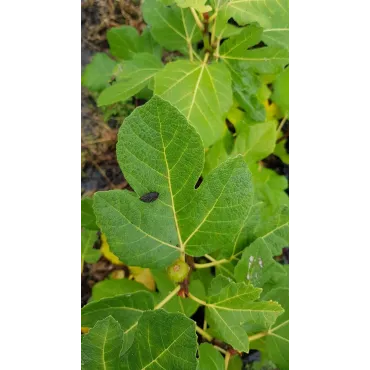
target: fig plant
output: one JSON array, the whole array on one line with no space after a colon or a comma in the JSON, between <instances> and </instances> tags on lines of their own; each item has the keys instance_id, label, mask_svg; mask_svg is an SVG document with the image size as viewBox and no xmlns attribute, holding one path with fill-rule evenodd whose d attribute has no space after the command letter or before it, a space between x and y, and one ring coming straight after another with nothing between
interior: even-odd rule
<instances>
[{"instance_id":1,"label":"fig plant","mask_svg":"<svg viewBox=\"0 0 370 370\"><path fill-rule=\"evenodd\" d=\"M93 199L82 199L82 264L96 262L105 249L96 249L97 230L101 232L110 254L133 274L134 279L109 279L95 284L90 302L82 308L81 325L84 329L82 340L82 369L242 369L242 357L252 349L260 350L261 360L256 366L271 364L282 370L288 369L289 340L288 287L288 266L278 262L276 258L288 244L288 202L286 178L267 168L262 160L273 153L287 164L285 125L289 117L288 20L288 1L204 0L145 0L141 6L147 26L140 35L133 27L124 26L111 29L107 36L113 59L104 54L97 54L83 73L82 83L99 94L98 106L111 106L134 97L147 100L126 118L120 128L116 150L119 165L132 190L113 190L94 193ZM135 279L134 271L152 279L153 285Z\"/></svg>"}]
</instances>

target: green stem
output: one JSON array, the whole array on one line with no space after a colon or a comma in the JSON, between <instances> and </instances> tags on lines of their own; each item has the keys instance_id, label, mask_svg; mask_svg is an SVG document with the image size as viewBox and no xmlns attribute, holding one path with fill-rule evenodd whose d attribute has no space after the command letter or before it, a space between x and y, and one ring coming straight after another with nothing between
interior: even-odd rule
<instances>
[{"instance_id":1,"label":"green stem","mask_svg":"<svg viewBox=\"0 0 370 370\"><path fill-rule=\"evenodd\" d=\"M229 363L231 355L230 351L229 353L228 351L225 355L225 370L229 369L228 368Z\"/></svg>"},{"instance_id":2,"label":"green stem","mask_svg":"<svg viewBox=\"0 0 370 370\"><path fill-rule=\"evenodd\" d=\"M179 285L167 296L166 296L164 300L163 300L158 304L154 307L154 310L161 308L177 294L181 288L181 286Z\"/></svg>"},{"instance_id":3,"label":"green stem","mask_svg":"<svg viewBox=\"0 0 370 370\"><path fill-rule=\"evenodd\" d=\"M201 335L210 342L213 340L213 337L205 331L198 326L196 326L196 331Z\"/></svg>"},{"instance_id":4,"label":"green stem","mask_svg":"<svg viewBox=\"0 0 370 370\"><path fill-rule=\"evenodd\" d=\"M249 338L249 342L254 341L266 336L270 335L277 336L285 340L287 339L282 337L274 333L276 330L288 324L289 322L289 320L287 320L285 321L279 325L267 331L261 332L254 335L247 337Z\"/></svg>"},{"instance_id":5,"label":"green stem","mask_svg":"<svg viewBox=\"0 0 370 370\"><path fill-rule=\"evenodd\" d=\"M278 136L279 133L287 120L288 116L287 118L287 115L285 115L280 124L277 130L276 136Z\"/></svg>"},{"instance_id":6,"label":"green stem","mask_svg":"<svg viewBox=\"0 0 370 370\"><path fill-rule=\"evenodd\" d=\"M268 335L269 333L267 330L266 332L262 332L251 336L248 336L249 342L251 342L259 339L263 337Z\"/></svg>"},{"instance_id":7,"label":"green stem","mask_svg":"<svg viewBox=\"0 0 370 370\"><path fill-rule=\"evenodd\" d=\"M221 260L216 260L213 262L208 263L200 264L195 263L194 265L196 269L205 268L211 267L214 266L225 263L229 262L229 260L223 259Z\"/></svg>"},{"instance_id":8,"label":"green stem","mask_svg":"<svg viewBox=\"0 0 370 370\"><path fill-rule=\"evenodd\" d=\"M218 345L213 345L215 349L216 349L225 355L227 354L227 351L222 348L217 346Z\"/></svg>"},{"instance_id":9,"label":"green stem","mask_svg":"<svg viewBox=\"0 0 370 370\"><path fill-rule=\"evenodd\" d=\"M209 24L210 23L217 17L217 12L213 14L208 20Z\"/></svg>"},{"instance_id":10,"label":"green stem","mask_svg":"<svg viewBox=\"0 0 370 370\"><path fill-rule=\"evenodd\" d=\"M194 8L190 8L191 12L192 13L194 18L197 25L203 33L204 29L204 26L200 20Z\"/></svg>"},{"instance_id":11,"label":"green stem","mask_svg":"<svg viewBox=\"0 0 370 370\"><path fill-rule=\"evenodd\" d=\"M189 298L202 305L206 306L208 305L207 302L204 301L194 296L189 292L188 295Z\"/></svg>"},{"instance_id":12,"label":"green stem","mask_svg":"<svg viewBox=\"0 0 370 370\"><path fill-rule=\"evenodd\" d=\"M211 48L209 40L209 34L210 33L206 32L204 33L203 34L204 50L209 51L211 51Z\"/></svg>"}]
</instances>

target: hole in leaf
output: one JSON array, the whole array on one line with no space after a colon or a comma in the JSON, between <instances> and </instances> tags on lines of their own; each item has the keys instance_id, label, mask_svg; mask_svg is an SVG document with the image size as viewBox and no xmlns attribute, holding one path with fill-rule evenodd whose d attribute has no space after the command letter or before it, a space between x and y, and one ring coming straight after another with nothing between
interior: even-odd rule
<instances>
[{"instance_id":1,"label":"hole in leaf","mask_svg":"<svg viewBox=\"0 0 370 370\"><path fill-rule=\"evenodd\" d=\"M227 119L225 120L228 130L233 134L237 133L236 132L235 126Z\"/></svg>"}]
</instances>

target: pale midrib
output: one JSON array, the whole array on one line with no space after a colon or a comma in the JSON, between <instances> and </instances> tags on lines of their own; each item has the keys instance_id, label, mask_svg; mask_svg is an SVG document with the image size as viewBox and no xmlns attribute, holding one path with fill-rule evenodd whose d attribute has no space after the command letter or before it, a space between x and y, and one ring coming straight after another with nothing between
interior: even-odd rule
<instances>
[{"instance_id":1,"label":"pale midrib","mask_svg":"<svg viewBox=\"0 0 370 370\"><path fill-rule=\"evenodd\" d=\"M155 9L156 12L163 21L166 24L176 33L185 40L186 40L186 36L185 38L184 35L183 35L175 28L169 23L167 21L158 11L159 10Z\"/></svg>"},{"instance_id":2,"label":"pale midrib","mask_svg":"<svg viewBox=\"0 0 370 370\"><path fill-rule=\"evenodd\" d=\"M138 325L138 321L129 328L125 331L124 330L124 334L126 334Z\"/></svg>"},{"instance_id":3,"label":"pale midrib","mask_svg":"<svg viewBox=\"0 0 370 370\"><path fill-rule=\"evenodd\" d=\"M183 10L184 9L180 8L181 12L181 16L184 29L186 36L186 41L188 45L189 50L189 54L192 53L191 37L190 39L186 26L184 17Z\"/></svg>"},{"instance_id":4,"label":"pale midrib","mask_svg":"<svg viewBox=\"0 0 370 370\"><path fill-rule=\"evenodd\" d=\"M126 85L126 89L124 89L114 94L114 98L116 98L123 94L128 93L126 92L136 88L143 83L144 83L155 75L158 71L158 68L155 73L150 74L149 76L144 79L139 81L135 84L131 85ZM127 82L131 83L132 81L132 77L130 80L120 81L115 85L114 85L111 87L118 86L116 87L129 83Z\"/></svg>"},{"instance_id":5,"label":"pale midrib","mask_svg":"<svg viewBox=\"0 0 370 370\"><path fill-rule=\"evenodd\" d=\"M221 320L232 334L238 341L243 347L244 345L245 344L241 342L239 338L239 337L236 336L233 330L231 330L229 325L222 317L217 311L218 310L214 310L214 311Z\"/></svg>"},{"instance_id":6,"label":"pale midrib","mask_svg":"<svg viewBox=\"0 0 370 370\"><path fill-rule=\"evenodd\" d=\"M164 159L166 167L169 190L171 199L172 209L174 220L180 246L180 251L184 253L184 250L181 236L177 218L175 209L173 192L172 189L171 177L166 154L166 147L163 140L162 131L162 122L160 118L160 115L158 111L158 105L157 107L157 113L160 126L160 135L162 143Z\"/></svg>"},{"instance_id":7,"label":"pale midrib","mask_svg":"<svg viewBox=\"0 0 370 370\"><path fill-rule=\"evenodd\" d=\"M262 236L259 236L259 238L260 238L264 241L265 241L264 239L268 236L274 233L282 228L287 226L289 225L289 221L287 221L287 222L279 226L267 233Z\"/></svg>"},{"instance_id":8,"label":"pale midrib","mask_svg":"<svg viewBox=\"0 0 370 370\"><path fill-rule=\"evenodd\" d=\"M251 61L263 61L280 60L285 60L288 58L286 57L277 57L279 58L273 57L258 58L254 58L236 57L228 57L221 55L220 57L224 59L232 59L236 60Z\"/></svg>"},{"instance_id":9,"label":"pale midrib","mask_svg":"<svg viewBox=\"0 0 370 370\"><path fill-rule=\"evenodd\" d=\"M150 238L162 244L178 250L180 249L178 247L161 240L147 233L143 230L134 224L118 209L111 205L108 201L103 198L100 199L104 200L108 205L108 206L112 208L120 214L129 224L133 226L139 231Z\"/></svg>"},{"instance_id":10,"label":"pale midrib","mask_svg":"<svg viewBox=\"0 0 370 370\"><path fill-rule=\"evenodd\" d=\"M235 45L224 54L221 56L225 57L223 56L230 54L230 52L231 52L235 49L240 46L244 43L247 43L252 37L253 36L249 35L250 36L244 39L239 43Z\"/></svg>"},{"instance_id":11,"label":"pale midrib","mask_svg":"<svg viewBox=\"0 0 370 370\"><path fill-rule=\"evenodd\" d=\"M282 327L283 327L289 323L289 320L288 320L284 321L284 322L269 330L269 333L271 333L281 328Z\"/></svg>"},{"instance_id":12,"label":"pale midrib","mask_svg":"<svg viewBox=\"0 0 370 370\"><path fill-rule=\"evenodd\" d=\"M207 219L211 213L214 209L217 203L223 194L224 191L226 187L231 176L231 174L229 178L227 181L226 181L219 195L209 211L207 213L203 219L199 224L189 236L184 243L184 246L187 246L186 245L201 227Z\"/></svg>"},{"instance_id":13,"label":"pale midrib","mask_svg":"<svg viewBox=\"0 0 370 370\"><path fill-rule=\"evenodd\" d=\"M263 203L261 202L259 202L254 205L251 205L247 215L245 219L243 221L240 229L235 239L235 242L233 248L232 257L231 255L230 260L235 254L236 247L241 233L250 215L252 208L259 204Z\"/></svg>"},{"instance_id":14,"label":"pale midrib","mask_svg":"<svg viewBox=\"0 0 370 370\"><path fill-rule=\"evenodd\" d=\"M186 78L190 75L192 74L202 67L202 65L201 65L191 71L192 72L187 73L173 84L174 85L169 86L166 90L161 93L160 94L160 95L164 95L165 94L176 86L180 83Z\"/></svg>"},{"instance_id":15,"label":"pale midrib","mask_svg":"<svg viewBox=\"0 0 370 370\"><path fill-rule=\"evenodd\" d=\"M201 66L201 70L199 74L198 79L195 86L193 98L187 115L187 116L188 121L191 114L194 104L195 100L199 87L200 83L204 70L204 69L206 65L204 62Z\"/></svg>"},{"instance_id":16,"label":"pale midrib","mask_svg":"<svg viewBox=\"0 0 370 370\"><path fill-rule=\"evenodd\" d=\"M104 369L105 370L106 370L105 359L105 345L108 332L108 328L105 334L104 341L102 348L102 361Z\"/></svg>"},{"instance_id":17,"label":"pale midrib","mask_svg":"<svg viewBox=\"0 0 370 370\"><path fill-rule=\"evenodd\" d=\"M219 301L215 304L217 305L218 304L224 303L231 300L236 298L240 298L244 296L247 296L251 294L251 292L247 292L239 295L235 295L231 297L229 297L221 301Z\"/></svg>"},{"instance_id":18,"label":"pale midrib","mask_svg":"<svg viewBox=\"0 0 370 370\"><path fill-rule=\"evenodd\" d=\"M170 349L172 345L178 341L189 328L186 328L172 343L153 360L151 362L141 369L142 370L144 370L153 363L156 362L159 364L158 361L159 358Z\"/></svg>"},{"instance_id":19,"label":"pale midrib","mask_svg":"<svg viewBox=\"0 0 370 370\"><path fill-rule=\"evenodd\" d=\"M211 73L210 72L208 67L206 65L206 70L210 79L213 90L214 88L216 98L218 103L219 110L221 111L221 106L217 92L216 88L213 82L213 78Z\"/></svg>"},{"instance_id":20,"label":"pale midrib","mask_svg":"<svg viewBox=\"0 0 370 370\"><path fill-rule=\"evenodd\" d=\"M263 30L264 34L266 32L272 32L285 31L289 31L289 28L273 28L271 29L265 29Z\"/></svg>"},{"instance_id":21,"label":"pale midrib","mask_svg":"<svg viewBox=\"0 0 370 370\"><path fill-rule=\"evenodd\" d=\"M208 302L206 306L214 309L215 310L220 310L236 312L240 312L247 313L245 312L252 313L250 312L272 313L276 313L281 312L284 310L273 309L275 310L262 309L258 310L254 309L245 309L241 308L235 309L219 306L216 305L218 304L210 304Z\"/></svg>"},{"instance_id":22,"label":"pale midrib","mask_svg":"<svg viewBox=\"0 0 370 370\"><path fill-rule=\"evenodd\" d=\"M279 335L272 332L273 333L269 333L268 335L276 337L280 339L289 343L289 339L283 337Z\"/></svg>"}]
</instances>

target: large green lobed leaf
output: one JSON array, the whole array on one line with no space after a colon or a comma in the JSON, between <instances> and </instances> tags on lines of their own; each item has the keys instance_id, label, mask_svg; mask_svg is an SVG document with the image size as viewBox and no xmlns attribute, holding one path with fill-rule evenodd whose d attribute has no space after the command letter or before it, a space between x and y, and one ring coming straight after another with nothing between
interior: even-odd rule
<instances>
[{"instance_id":1,"label":"large green lobed leaf","mask_svg":"<svg viewBox=\"0 0 370 370\"><path fill-rule=\"evenodd\" d=\"M195 185L202 172L204 161L204 150L199 136L183 115L169 103L156 96L147 103L133 112L121 127L117 147L118 160L126 178L136 193L117 190L106 192L99 192L94 195L94 208L97 218L97 222L106 236L113 253L130 265L159 268L167 266L180 256L180 250L194 256L199 256L221 249L232 249L234 239L242 226L252 204L253 194L251 175L242 157L230 158L206 176L199 188L195 190ZM159 192L159 198L151 203L141 202L139 197L149 192Z\"/></svg>"}]
</instances>

